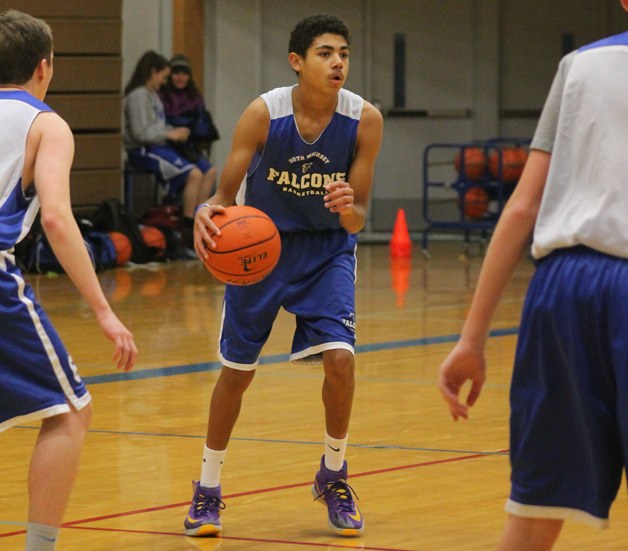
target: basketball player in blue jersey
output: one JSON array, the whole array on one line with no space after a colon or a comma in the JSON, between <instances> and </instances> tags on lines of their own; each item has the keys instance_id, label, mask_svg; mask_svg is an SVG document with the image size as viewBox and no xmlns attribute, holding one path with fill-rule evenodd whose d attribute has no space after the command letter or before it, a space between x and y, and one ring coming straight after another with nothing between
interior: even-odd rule
<instances>
[{"instance_id":1,"label":"basketball player in blue jersey","mask_svg":"<svg viewBox=\"0 0 628 551\"><path fill-rule=\"evenodd\" d=\"M485 346L491 319L503 291L533 235L532 253L538 265L530 284L523 311L511 389L511 493L505 509L510 513L497 551L549 551L554 545L565 519L575 519L601 528L608 525L608 512L620 486L622 471L627 466L628 434L628 120L628 31L583 47L562 59L539 122L524 172L496 227L480 274L477 289L459 341L440 368L440 389L454 419L465 418L477 399L485 379ZM461 387L468 379L472 382L465 404L459 401ZM622 0L623 7L628 11L628 0Z\"/></svg>"},{"instance_id":2,"label":"basketball player in blue jersey","mask_svg":"<svg viewBox=\"0 0 628 551\"><path fill-rule=\"evenodd\" d=\"M245 203L265 211L277 225L282 239L282 255L276 268L264 281L248 287L226 286L219 353L223 368L213 392L201 474L185 524L186 534L193 536L215 535L221 532L220 512L224 505L221 500L220 473L231 432L238 417L244 392L253 379L260 353L281 307L297 316L290 358L295 361L322 361L325 374L322 393L325 412L325 450L312 489L313 497L327 507L329 527L336 534L350 536L362 534L364 522L347 481L346 445L354 388L356 234L363 228L376 158L381 143L383 122L380 112L360 97L343 89L349 68L349 32L343 21L334 16L321 15L305 18L292 30L289 46L289 63L298 76L298 85L272 90L252 102L245 110L236 126L232 147L216 194L197 209L195 224L195 249L200 256L206 256L205 246L216 246L211 236L217 229L211 217L233 203L245 175L246 179Z\"/></svg>"},{"instance_id":3,"label":"basketball player in blue jersey","mask_svg":"<svg viewBox=\"0 0 628 551\"><path fill-rule=\"evenodd\" d=\"M72 212L70 202L69 177L74 148L72 132L66 123L43 102L53 73L52 35L47 23L12 9L0 15L0 432L14 425L42 420L41 430L31 458L29 474L29 503L26 551L45 551L55 549L59 529L77 472L81 449L91 416L91 398L80 378L74 363L16 265L12 249L27 233L39 209L43 228L58 259L95 314L102 331L115 345L114 360L119 368L127 371L133 367L137 352L132 335L113 313L103 294Z\"/></svg>"}]
</instances>

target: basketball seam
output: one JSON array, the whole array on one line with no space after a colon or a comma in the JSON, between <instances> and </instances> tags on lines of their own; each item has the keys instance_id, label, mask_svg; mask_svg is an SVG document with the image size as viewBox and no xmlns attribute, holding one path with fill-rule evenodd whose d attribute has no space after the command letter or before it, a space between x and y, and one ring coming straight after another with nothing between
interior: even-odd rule
<instances>
[{"instance_id":1,"label":"basketball seam","mask_svg":"<svg viewBox=\"0 0 628 551\"><path fill-rule=\"evenodd\" d=\"M274 222L269 218L270 217L251 214L246 214L248 215L244 215L237 217L239 218L234 218L227 221L224 225L220 227L220 229L224 228L231 224L239 221L244 219L251 218L261 219L266 221L270 221L274 226ZM216 233L212 233L212 237L216 235Z\"/></svg>"},{"instance_id":2,"label":"basketball seam","mask_svg":"<svg viewBox=\"0 0 628 551\"><path fill-rule=\"evenodd\" d=\"M236 248L223 251L217 251L210 248L206 247L206 250L212 254L219 255L225 254L229 254L246 249L252 247L266 243L274 239L278 235L278 231L277 233L276 229L272 236L264 240L255 242L256 243L249 244L243 247ZM224 227L228 224L224 224L226 225L222 227Z\"/></svg>"}]
</instances>

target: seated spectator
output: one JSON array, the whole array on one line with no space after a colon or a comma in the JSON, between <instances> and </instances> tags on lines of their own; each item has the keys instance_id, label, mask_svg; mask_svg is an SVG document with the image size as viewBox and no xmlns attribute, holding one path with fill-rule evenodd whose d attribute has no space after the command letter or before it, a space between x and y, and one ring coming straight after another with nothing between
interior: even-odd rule
<instances>
[{"instance_id":1,"label":"seated spectator","mask_svg":"<svg viewBox=\"0 0 628 551\"><path fill-rule=\"evenodd\" d=\"M195 207L209 196L215 180L215 169L207 159L203 157L191 161L182 155L173 145L187 142L191 134L190 128L183 126L171 126L166 123L164 108L158 93L170 74L170 66L168 60L154 51L147 51L139 60L132 76L125 88L124 112L125 116L125 146L130 164L153 172L170 195L175 197L181 195L183 220L182 235L186 247L193 255L193 223Z\"/></svg>"},{"instance_id":2,"label":"seated spectator","mask_svg":"<svg viewBox=\"0 0 628 551\"><path fill-rule=\"evenodd\" d=\"M209 158L212 142L221 138L206 107L204 99L197 87L192 75L191 65L187 57L183 55L175 55L170 62L171 73L166 83L159 92L163 104L166 117L166 122L172 126L187 126L191 132L190 138L185 143L184 155L189 158L196 158L201 155Z\"/></svg>"}]
</instances>

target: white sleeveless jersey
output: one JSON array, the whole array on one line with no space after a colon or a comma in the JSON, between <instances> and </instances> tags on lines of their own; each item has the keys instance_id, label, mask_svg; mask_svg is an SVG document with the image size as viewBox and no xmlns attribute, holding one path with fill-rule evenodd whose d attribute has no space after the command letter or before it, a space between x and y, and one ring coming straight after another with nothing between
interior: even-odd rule
<instances>
[{"instance_id":1,"label":"white sleeveless jersey","mask_svg":"<svg viewBox=\"0 0 628 551\"><path fill-rule=\"evenodd\" d=\"M552 153L551 164L534 233L533 256L539 259L556 249L582 245L616 257L628 258L628 31L583 47L562 60L546 103L531 147Z\"/></svg>"},{"instance_id":2,"label":"white sleeveless jersey","mask_svg":"<svg viewBox=\"0 0 628 551\"><path fill-rule=\"evenodd\" d=\"M28 232L39 208L39 202L33 190L25 194L22 189L22 172L24 163L26 139L35 117L42 111L52 111L50 107L24 91L0 91L0 257L8 253Z\"/></svg>"},{"instance_id":3,"label":"white sleeveless jersey","mask_svg":"<svg viewBox=\"0 0 628 551\"><path fill-rule=\"evenodd\" d=\"M52 109L24 91L0 91L0 397L0 432L19 423L28 423L68 412L71 404L78 411L90 403L91 397L79 375L76 366L35 296L32 287L26 283L12 253L13 246L26 235L39 208L39 202L34 193L34 185L25 194L22 190L22 175L27 137L33 122L39 113Z\"/></svg>"}]
</instances>

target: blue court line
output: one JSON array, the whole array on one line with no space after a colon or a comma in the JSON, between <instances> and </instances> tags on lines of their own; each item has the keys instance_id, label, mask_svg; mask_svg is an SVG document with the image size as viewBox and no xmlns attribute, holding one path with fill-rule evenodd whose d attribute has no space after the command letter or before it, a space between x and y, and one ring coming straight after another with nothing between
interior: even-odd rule
<instances>
[{"instance_id":1,"label":"blue court line","mask_svg":"<svg viewBox=\"0 0 628 551\"><path fill-rule=\"evenodd\" d=\"M510 452L501 450L491 451L465 450L455 449L447 449L413 446L405 446L393 444L370 444L348 443L347 446L353 448L429 452L470 454L487 455L508 456ZM157 437L205 440L206 436L202 435L179 434L173 433L161 433L138 431L126 431L99 429L93 429L89 428L89 433L102 434L110 434L124 436ZM291 444L324 446L324 442L318 441L307 441L245 437L231 437L229 441L251 442L273 444ZM17 426L16 428L32 430L39 430L39 426Z\"/></svg>"},{"instance_id":2,"label":"blue court line","mask_svg":"<svg viewBox=\"0 0 628 551\"><path fill-rule=\"evenodd\" d=\"M220 362L214 361L193 364L133 371L125 373L113 373L109 374L83 377L84 382L90 385L131 380L137 380L219 370L222 366ZM364 353L378 351L456 342L459 338L460 334L453 334L433 337L357 345L355 349L356 353ZM289 354L278 354L276 355L263 356L259 358L259 364L275 364L289 361ZM508 328L493 330L489 333L489 337L498 337L516 335L519 327Z\"/></svg>"}]
</instances>

